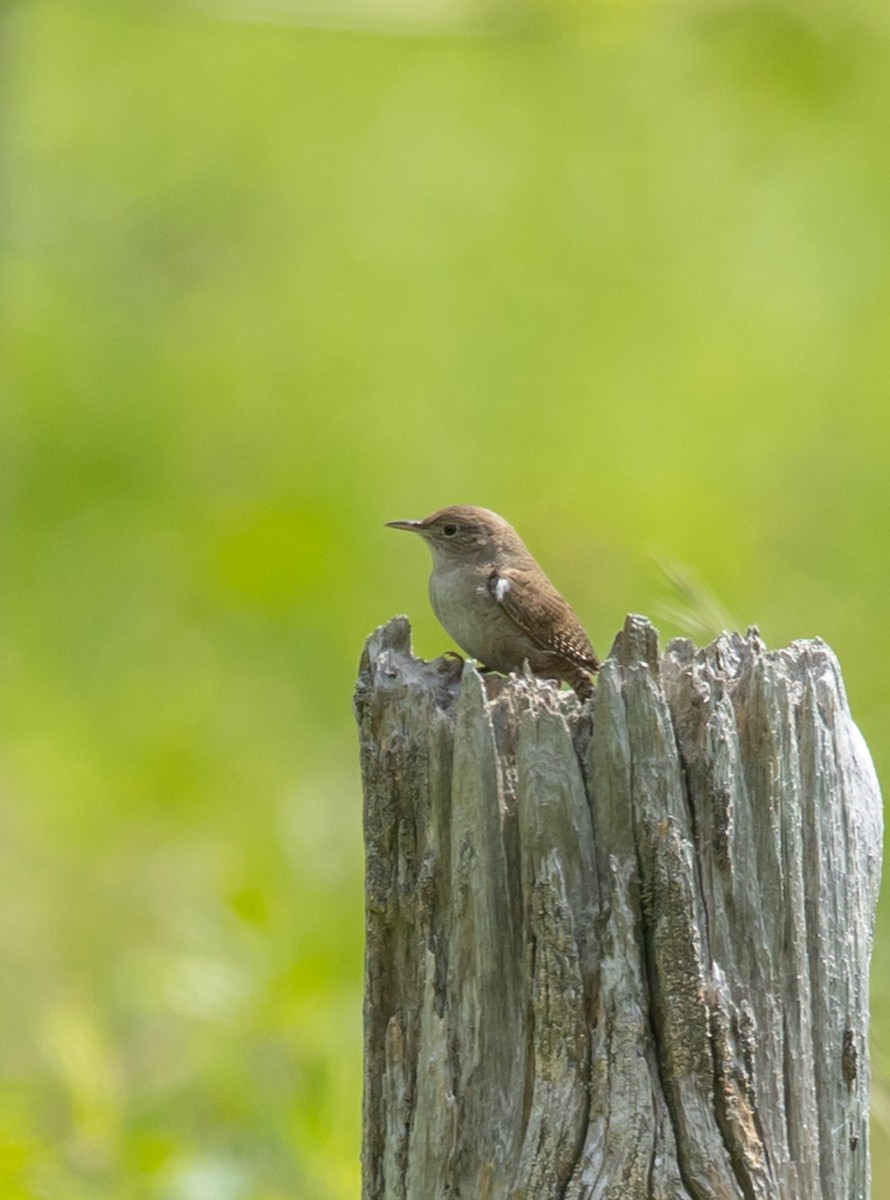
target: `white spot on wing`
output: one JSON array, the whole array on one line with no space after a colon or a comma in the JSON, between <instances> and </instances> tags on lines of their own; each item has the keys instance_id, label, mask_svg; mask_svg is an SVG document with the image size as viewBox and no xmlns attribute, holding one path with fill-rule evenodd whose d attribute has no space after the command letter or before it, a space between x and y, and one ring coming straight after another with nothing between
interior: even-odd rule
<instances>
[{"instance_id":1,"label":"white spot on wing","mask_svg":"<svg viewBox=\"0 0 890 1200\"><path fill-rule=\"evenodd\" d=\"M495 598L499 603L503 602L510 588L510 580L503 577L496 577L493 581L493 593Z\"/></svg>"}]
</instances>

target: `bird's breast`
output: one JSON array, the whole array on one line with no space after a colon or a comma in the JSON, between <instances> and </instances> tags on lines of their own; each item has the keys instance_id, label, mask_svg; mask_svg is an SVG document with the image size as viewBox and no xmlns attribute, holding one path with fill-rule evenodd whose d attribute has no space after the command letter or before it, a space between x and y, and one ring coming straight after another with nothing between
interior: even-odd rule
<instances>
[{"instance_id":1,"label":"bird's breast","mask_svg":"<svg viewBox=\"0 0 890 1200\"><path fill-rule=\"evenodd\" d=\"M493 669L506 672L520 667L524 656L532 647L519 628L504 611L491 592L489 585L492 567L467 569L455 568L434 571L430 579L430 600L436 616L452 638L467 654Z\"/></svg>"}]
</instances>

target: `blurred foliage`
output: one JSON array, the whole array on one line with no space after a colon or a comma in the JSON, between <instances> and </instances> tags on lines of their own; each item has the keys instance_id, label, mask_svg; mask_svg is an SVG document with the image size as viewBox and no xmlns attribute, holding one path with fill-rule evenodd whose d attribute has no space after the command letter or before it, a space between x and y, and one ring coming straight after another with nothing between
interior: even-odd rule
<instances>
[{"instance_id":1,"label":"blurred foliage","mask_svg":"<svg viewBox=\"0 0 890 1200\"><path fill-rule=\"evenodd\" d=\"M399 610L411 613L419 651L431 657L449 644L427 608L425 554L381 527L453 501L488 504L513 520L575 603L602 652L629 609L660 615L663 634L710 635L725 617L758 625L771 645L819 634L839 653L855 713L884 775L890 762L890 695L883 671L890 515L890 158L890 20L877 2L498 3L344 0L335 3L17 0L0 14L3 332L0 347L0 502L2 509L0 816L0 1188L4 1197L347 1200L358 1193L362 915L360 801L349 695L364 634ZM884 921L875 958L875 1194L890 1186L890 940Z\"/></svg>"}]
</instances>

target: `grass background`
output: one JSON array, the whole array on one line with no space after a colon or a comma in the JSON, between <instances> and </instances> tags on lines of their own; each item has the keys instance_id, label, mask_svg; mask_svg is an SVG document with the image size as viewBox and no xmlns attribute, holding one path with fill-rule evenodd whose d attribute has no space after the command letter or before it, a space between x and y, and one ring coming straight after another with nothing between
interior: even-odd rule
<instances>
[{"instance_id":1,"label":"grass background","mask_svg":"<svg viewBox=\"0 0 890 1200\"><path fill-rule=\"evenodd\" d=\"M3 331L0 335L0 607L0 1189L4 1197L115 1200L346 1200L358 1194L362 914L360 800L350 694L364 635L399 610L412 615L417 651L432 657L448 645L426 604L426 553L381 526L453 502L483 503L509 516L574 603L602 653L629 609L651 614L665 635L757 622L771 647L819 634L839 653L853 709L885 779L890 761L886 607L890 518L890 19L881 3L777 0L462 3L458 0L221 0L216 4L17 0L0 13ZM874 968L875 1195L890 1189L890 934L884 905Z\"/></svg>"}]
</instances>

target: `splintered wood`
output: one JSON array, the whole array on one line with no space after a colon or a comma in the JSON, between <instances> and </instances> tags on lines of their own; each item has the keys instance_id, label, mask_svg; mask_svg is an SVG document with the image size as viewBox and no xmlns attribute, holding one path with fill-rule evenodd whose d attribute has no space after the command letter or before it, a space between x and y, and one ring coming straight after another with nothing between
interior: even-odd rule
<instances>
[{"instance_id":1,"label":"splintered wood","mask_svg":"<svg viewBox=\"0 0 890 1200\"><path fill-rule=\"evenodd\" d=\"M868 970L880 869L882 801L867 747L851 719L836 658L820 640L768 652L756 632L723 637L702 651L679 639L659 659L655 631L642 617L628 617L588 704L531 677L484 676L452 657L426 663L411 656L409 622L398 617L370 636L355 695L361 738L367 871L363 1200L713 1200L867 1200L869 1193L868 1104Z\"/></svg>"}]
</instances>

